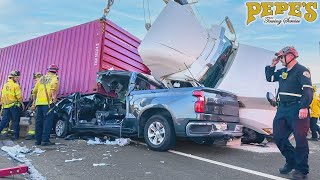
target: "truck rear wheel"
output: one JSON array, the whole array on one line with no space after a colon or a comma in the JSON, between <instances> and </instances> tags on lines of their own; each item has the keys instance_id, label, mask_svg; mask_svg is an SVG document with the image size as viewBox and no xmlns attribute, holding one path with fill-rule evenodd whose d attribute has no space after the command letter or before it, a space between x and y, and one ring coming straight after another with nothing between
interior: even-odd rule
<instances>
[{"instance_id":1,"label":"truck rear wheel","mask_svg":"<svg viewBox=\"0 0 320 180\"><path fill-rule=\"evenodd\" d=\"M148 119L144 128L144 138L146 143L151 150L160 151L166 151L174 147L176 142L176 137L174 127L172 121L168 120L170 119L161 115L154 115Z\"/></svg>"}]
</instances>

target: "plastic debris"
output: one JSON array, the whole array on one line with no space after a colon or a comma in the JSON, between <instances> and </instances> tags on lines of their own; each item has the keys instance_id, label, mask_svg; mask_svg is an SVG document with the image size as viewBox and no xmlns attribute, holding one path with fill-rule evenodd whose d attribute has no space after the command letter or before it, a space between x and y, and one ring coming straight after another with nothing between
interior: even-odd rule
<instances>
[{"instance_id":1,"label":"plastic debris","mask_svg":"<svg viewBox=\"0 0 320 180\"><path fill-rule=\"evenodd\" d=\"M159 161L162 163L164 163L164 161Z\"/></svg>"},{"instance_id":2,"label":"plastic debris","mask_svg":"<svg viewBox=\"0 0 320 180\"><path fill-rule=\"evenodd\" d=\"M46 151L39 148L35 148L35 150L30 154L41 154L45 152L46 152Z\"/></svg>"},{"instance_id":3,"label":"plastic debris","mask_svg":"<svg viewBox=\"0 0 320 180\"><path fill-rule=\"evenodd\" d=\"M4 152L11 153L17 155L23 153L21 154L26 154L30 152L31 150L26 147L27 146L21 147L20 145L16 145L12 147L6 146L1 147L1 150L6 151Z\"/></svg>"},{"instance_id":4,"label":"plastic debris","mask_svg":"<svg viewBox=\"0 0 320 180\"><path fill-rule=\"evenodd\" d=\"M110 164L102 163L98 163L100 164L93 164L94 167L101 166L110 166Z\"/></svg>"},{"instance_id":5,"label":"plastic debris","mask_svg":"<svg viewBox=\"0 0 320 180\"><path fill-rule=\"evenodd\" d=\"M80 158L77 159L74 158L70 160L65 160L66 164L68 162L81 161L84 159Z\"/></svg>"},{"instance_id":6,"label":"plastic debris","mask_svg":"<svg viewBox=\"0 0 320 180\"><path fill-rule=\"evenodd\" d=\"M145 172L146 175L151 174L153 173L150 172Z\"/></svg>"},{"instance_id":7,"label":"plastic debris","mask_svg":"<svg viewBox=\"0 0 320 180\"><path fill-rule=\"evenodd\" d=\"M115 139L115 141L111 141L107 140L104 142L99 139L100 138L95 137L95 139L93 140L91 139L87 141L87 145L115 145L124 146L130 144L130 140L131 141L129 138L125 138Z\"/></svg>"}]
</instances>

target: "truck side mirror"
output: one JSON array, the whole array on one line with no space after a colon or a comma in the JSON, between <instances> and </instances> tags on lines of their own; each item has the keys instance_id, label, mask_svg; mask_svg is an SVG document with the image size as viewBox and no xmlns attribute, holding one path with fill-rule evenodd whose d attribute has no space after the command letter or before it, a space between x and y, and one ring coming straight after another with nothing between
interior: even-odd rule
<instances>
[{"instance_id":1,"label":"truck side mirror","mask_svg":"<svg viewBox=\"0 0 320 180\"><path fill-rule=\"evenodd\" d=\"M275 107L277 106L277 103L276 98L273 93L269 92L268 91L266 95L267 99L272 106Z\"/></svg>"}]
</instances>

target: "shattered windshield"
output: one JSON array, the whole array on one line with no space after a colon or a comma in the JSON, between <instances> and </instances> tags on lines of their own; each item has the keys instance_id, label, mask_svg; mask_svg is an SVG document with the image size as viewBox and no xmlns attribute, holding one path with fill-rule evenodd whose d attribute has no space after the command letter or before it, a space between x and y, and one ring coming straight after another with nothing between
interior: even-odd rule
<instances>
[{"instance_id":1,"label":"shattered windshield","mask_svg":"<svg viewBox=\"0 0 320 180\"><path fill-rule=\"evenodd\" d=\"M199 82L205 86L205 87L209 87L214 88L219 80L223 75L224 70L227 63L231 54L232 54L232 42L226 37L224 37L224 44L222 52L218 59L217 59L215 64L211 66L205 74L200 80Z\"/></svg>"},{"instance_id":2,"label":"shattered windshield","mask_svg":"<svg viewBox=\"0 0 320 180\"><path fill-rule=\"evenodd\" d=\"M146 80L147 78L149 82L157 89L162 89L166 88L161 81L158 80L153 76L141 73L140 73Z\"/></svg>"}]
</instances>

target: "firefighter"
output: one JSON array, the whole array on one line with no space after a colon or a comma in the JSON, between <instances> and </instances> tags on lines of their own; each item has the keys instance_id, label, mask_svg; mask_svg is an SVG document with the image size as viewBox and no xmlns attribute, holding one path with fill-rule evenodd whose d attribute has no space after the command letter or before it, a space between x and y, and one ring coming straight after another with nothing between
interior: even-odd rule
<instances>
[{"instance_id":1,"label":"firefighter","mask_svg":"<svg viewBox=\"0 0 320 180\"><path fill-rule=\"evenodd\" d=\"M45 146L54 145L54 143L51 143L49 139L53 122L54 114L49 112L50 110L57 101L58 82L58 78L57 74L59 69L57 65L51 64L48 69L48 73L44 76L37 82L33 91L34 95L34 104L36 107L36 127L35 140L35 144Z\"/></svg>"},{"instance_id":2,"label":"firefighter","mask_svg":"<svg viewBox=\"0 0 320 180\"><path fill-rule=\"evenodd\" d=\"M19 122L20 124L20 118L21 108L24 109L24 105L22 99L22 95L19 83L20 73L20 71L13 71L9 74L7 83L4 84L2 91L1 101L3 110L3 114L1 123L0 124L0 132L6 127L7 127L10 120L11 118L13 122L14 133L14 137L11 139L13 140L17 140L19 139L20 127Z\"/></svg>"},{"instance_id":3,"label":"firefighter","mask_svg":"<svg viewBox=\"0 0 320 180\"><path fill-rule=\"evenodd\" d=\"M32 88L31 94L29 100L29 104L31 104L31 106L27 105L29 106L26 107L29 107L29 110L28 110L30 118L29 126L28 131L27 137L24 139L29 140L30 140L34 139L35 135L35 117L32 115L35 114L35 106L32 106L33 104L33 99L35 95L33 91L33 89ZM34 73L33 76L34 84L35 84L40 80L43 75L40 73Z\"/></svg>"},{"instance_id":4,"label":"firefighter","mask_svg":"<svg viewBox=\"0 0 320 180\"><path fill-rule=\"evenodd\" d=\"M318 97L316 92L317 90L316 86L313 86L314 93L313 96L313 100L310 106L311 113L310 114L310 127L312 135L311 139L310 140L314 141L318 141L318 140L320 133L320 128L317 124L318 119L320 115L320 101L319 97Z\"/></svg>"},{"instance_id":5,"label":"firefighter","mask_svg":"<svg viewBox=\"0 0 320 180\"><path fill-rule=\"evenodd\" d=\"M273 135L277 146L286 160L284 167L279 169L281 174L289 174L294 168L295 170L292 176L293 179L306 179L309 172L308 159L309 150L307 136L309 130L310 122L309 109L313 96L313 90L310 73L308 69L297 62L298 53L294 47L285 47L275 54L277 56L272 61L271 65L265 67L266 78L268 82L279 82L278 97L279 105L273 123ZM292 132L296 141L296 147L294 148L288 139L288 138ZM275 66L280 60L282 64L285 67L279 70L275 71Z\"/></svg>"}]
</instances>

